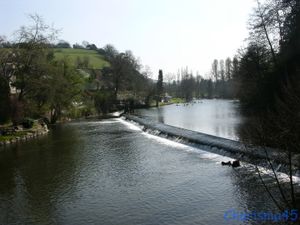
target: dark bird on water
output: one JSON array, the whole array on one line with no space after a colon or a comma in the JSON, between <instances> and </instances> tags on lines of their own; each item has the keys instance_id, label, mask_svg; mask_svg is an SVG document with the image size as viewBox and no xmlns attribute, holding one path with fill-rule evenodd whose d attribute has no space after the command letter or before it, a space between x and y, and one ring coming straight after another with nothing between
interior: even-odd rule
<instances>
[{"instance_id":1,"label":"dark bird on water","mask_svg":"<svg viewBox=\"0 0 300 225\"><path fill-rule=\"evenodd\" d=\"M233 161L231 164L231 161L225 162L222 161L221 163L222 167L224 165L226 165L234 167L239 167L240 165L240 161L238 160Z\"/></svg>"}]
</instances>

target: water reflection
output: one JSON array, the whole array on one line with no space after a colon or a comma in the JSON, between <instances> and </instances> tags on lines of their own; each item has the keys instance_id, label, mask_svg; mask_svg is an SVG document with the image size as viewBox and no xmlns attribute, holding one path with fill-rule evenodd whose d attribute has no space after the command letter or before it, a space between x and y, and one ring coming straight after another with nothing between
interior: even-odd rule
<instances>
[{"instance_id":1,"label":"water reflection","mask_svg":"<svg viewBox=\"0 0 300 225\"><path fill-rule=\"evenodd\" d=\"M158 116L158 122L163 123L164 123L164 119L163 110L162 108L158 108L157 110Z\"/></svg>"},{"instance_id":2,"label":"water reflection","mask_svg":"<svg viewBox=\"0 0 300 225\"><path fill-rule=\"evenodd\" d=\"M239 139L238 132L238 128L243 122L242 117L239 112L239 103L235 101L229 100L215 100L203 100L200 102L193 104L185 105L187 104L174 105L170 105L158 108L144 109L138 110L137 114L148 117L153 120L175 126L187 129L201 132L230 139L237 140Z\"/></svg>"},{"instance_id":3,"label":"water reflection","mask_svg":"<svg viewBox=\"0 0 300 225\"><path fill-rule=\"evenodd\" d=\"M76 160L80 146L76 130L65 128L56 127L54 131L47 137L42 137L41 139L22 144L22 146L15 146L6 150L1 152L0 163L1 167L0 180L3 181L0 186L0 190L1 196L10 196L9 203L11 204L9 208L2 200L0 204L0 209L8 220L3 224L13 224L11 220L15 215L20 216L19 220L30 223L33 221L44 223L54 217L52 208L50 202L54 202L58 199L57 195L63 195L63 193L69 192L74 186L74 174L77 164ZM57 182L60 180L64 180L64 182ZM64 135L68 132L68 136Z\"/></svg>"},{"instance_id":4,"label":"water reflection","mask_svg":"<svg viewBox=\"0 0 300 225\"><path fill-rule=\"evenodd\" d=\"M255 175L246 168L235 169L220 166L220 161L225 159L220 156L214 155L186 146L168 141L158 137L146 135L140 131L131 129L117 120L75 123L56 127L49 136L25 144L0 151L0 224L134 224L224 224L223 214L227 210L233 208L237 210L257 209L266 210L274 208L256 180L252 179L247 180L246 176ZM229 224L241 224L241 221L233 221Z\"/></svg>"}]
</instances>

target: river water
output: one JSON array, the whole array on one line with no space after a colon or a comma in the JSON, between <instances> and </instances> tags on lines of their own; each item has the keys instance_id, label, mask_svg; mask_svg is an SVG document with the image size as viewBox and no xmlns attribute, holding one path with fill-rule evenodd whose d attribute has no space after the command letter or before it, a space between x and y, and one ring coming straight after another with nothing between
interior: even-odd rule
<instances>
[{"instance_id":1,"label":"river water","mask_svg":"<svg viewBox=\"0 0 300 225\"><path fill-rule=\"evenodd\" d=\"M75 122L54 127L48 136L33 140L23 144L0 149L0 224L79 224L132 225L139 224L152 225L163 224L177 225L192 224L264 224L256 221L245 222L234 220L225 221L224 214L229 210L233 209L239 212L247 210L261 212L272 210L278 212L266 194L253 168L245 164L241 167L235 169L220 165L221 161L227 158L210 153L143 132L139 127L121 119L110 119L112 120ZM264 178L268 181L269 175Z\"/></svg>"},{"instance_id":2,"label":"river water","mask_svg":"<svg viewBox=\"0 0 300 225\"><path fill-rule=\"evenodd\" d=\"M137 114L148 117L150 119L170 125L187 129L201 132L212 135L235 140L239 139L238 131L239 127L243 124L243 118L239 111L239 102L232 100L217 100L219 99L205 100L199 100L195 103L183 104L174 104L161 107L157 108L143 109L137 110Z\"/></svg>"}]
</instances>

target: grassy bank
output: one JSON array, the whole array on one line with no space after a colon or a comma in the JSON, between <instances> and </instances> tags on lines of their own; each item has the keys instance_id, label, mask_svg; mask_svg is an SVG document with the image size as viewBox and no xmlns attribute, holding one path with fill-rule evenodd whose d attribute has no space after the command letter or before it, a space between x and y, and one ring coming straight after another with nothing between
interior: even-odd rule
<instances>
[{"instance_id":1,"label":"grassy bank","mask_svg":"<svg viewBox=\"0 0 300 225\"><path fill-rule=\"evenodd\" d=\"M185 99L181 98L172 98L170 101L166 102L159 102L159 106L163 106L167 105L176 104L184 103L186 102ZM154 101L152 101L150 105L150 107L156 107L156 102Z\"/></svg>"},{"instance_id":2,"label":"grassy bank","mask_svg":"<svg viewBox=\"0 0 300 225\"><path fill-rule=\"evenodd\" d=\"M6 145L18 142L19 141L23 141L48 133L48 130L47 125L38 123L36 120L31 128L25 128L20 125L16 127L14 127L10 125L2 126L1 129L0 141L0 145Z\"/></svg>"}]
</instances>

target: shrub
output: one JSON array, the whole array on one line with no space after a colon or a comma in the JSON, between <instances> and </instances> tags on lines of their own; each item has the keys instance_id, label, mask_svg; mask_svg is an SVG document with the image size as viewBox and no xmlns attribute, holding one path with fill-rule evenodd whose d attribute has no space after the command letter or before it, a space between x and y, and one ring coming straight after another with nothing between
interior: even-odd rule
<instances>
[{"instance_id":1,"label":"shrub","mask_svg":"<svg viewBox=\"0 0 300 225\"><path fill-rule=\"evenodd\" d=\"M22 122L22 125L23 127L28 129L33 127L34 121L33 119L29 118L24 118Z\"/></svg>"}]
</instances>

